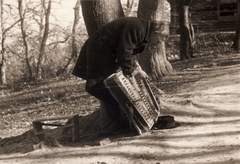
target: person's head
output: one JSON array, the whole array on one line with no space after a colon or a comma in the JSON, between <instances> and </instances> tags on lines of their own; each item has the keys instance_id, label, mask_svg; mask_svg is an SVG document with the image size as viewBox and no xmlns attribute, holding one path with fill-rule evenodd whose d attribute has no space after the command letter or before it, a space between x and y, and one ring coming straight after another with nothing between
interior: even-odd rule
<instances>
[{"instance_id":1,"label":"person's head","mask_svg":"<svg viewBox=\"0 0 240 164\"><path fill-rule=\"evenodd\" d=\"M160 21L151 20L150 23L150 41L151 43L155 43L166 40L167 36L168 38L169 33L169 29L167 27L166 29L166 24L164 22Z\"/></svg>"}]
</instances>

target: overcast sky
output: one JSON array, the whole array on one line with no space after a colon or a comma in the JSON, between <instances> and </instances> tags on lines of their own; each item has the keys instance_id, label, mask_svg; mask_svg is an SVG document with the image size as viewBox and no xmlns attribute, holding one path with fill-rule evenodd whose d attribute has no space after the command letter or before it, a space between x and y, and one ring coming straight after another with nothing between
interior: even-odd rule
<instances>
[{"instance_id":1,"label":"overcast sky","mask_svg":"<svg viewBox=\"0 0 240 164\"><path fill-rule=\"evenodd\" d=\"M58 20L64 25L67 25L72 24L74 17L74 12L73 7L75 6L76 0L62 0L61 5L55 5L53 9L52 7L52 14L57 16Z\"/></svg>"},{"instance_id":2,"label":"overcast sky","mask_svg":"<svg viewBox=\"0 0 240 164\"><path fill-rule=\"evenodd\" d=\"M74 11L73 9L75 5L77 0L61 0L61 2L61 4L56 4L53 0L51 14L55 16L57 18L56 22L53 22L56 20L52 17L50 21L52 21L50 22L57 23L64 26L71 26L73 22L74 16ZM16 6L17 6L17 0L4 0L4 4L12 4ZM30 0L33 2L40 2L40 0ZM126 3L126 0L121 0L122 3ZM83 19L79 20L82 21L83 21ZM59 1L60 1L60 0L56 0Z\"/></svg>"},{"instance_id":3,"label":"overcast sky","mask_svg":"<svg viewBox=\"0 0 240 164\"><path fill-rule=\"evenodd\" d=\"M61 25L67 26L72 24L74 17L74 12L73 7L75 6L76 0L62 0L61 4L52 3L52 8L51 12L58 20ZM4 4L14 4L12 5L17 6L17 0L4 0ZM39 2L39 0L31 0L34 2ZM53 21L56 19L51 20Z\"/></svg>"}]
</instances>

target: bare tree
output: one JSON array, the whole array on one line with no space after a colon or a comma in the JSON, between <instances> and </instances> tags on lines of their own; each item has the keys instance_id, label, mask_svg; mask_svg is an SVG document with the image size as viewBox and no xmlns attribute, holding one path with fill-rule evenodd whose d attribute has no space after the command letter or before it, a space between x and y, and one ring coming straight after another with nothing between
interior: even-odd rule
<instances>
[{"instance_id":1,"label":"bare tree","mask_svg":"<svg viewBox=\"0 0 240 164\"><path fill-rule=\"evenodd\" d=\"M165 49L165 41L169 34L170 14L170 4L166 1L168 0L153 0L149 1L143 0L139 0L139 5L137 15L139 18L143 18L149 20L156 21L155 25L159 27L159 31L155 34L158 35L158 45L155 45L150 41L147 48L146 49L143 53L144 54L139 55L139 63L149 76L156 80L160 79L162 76L169 75L174 73L173 69L171 65L167 59Z\"/></svg>"},{"instance_id":2,"label":"bare tree","mask_svg":"<svg viewBox=\"0 0 240 164\"><path fill-rule=\"evenodd\" d=\"M26 80L32 80L33 76L31 66L29 60L29 50L30 48L29 43L27 38L26 29L25 18L23 8L22 0L18 0L18 7L20 19L20 24L22 37L23 41L24 49L25 59L28 72L29 75L28 75Z\"/></svg>"},{"instance_id":3,"label":"bare tree","mask_svg":"<svg viewBox=\"0 0 240 164\"><path fill-rule=\"evenodd\" d=\"M178 0L179 21L180 31L180 59L182 60L189 59L193 57L193 51L195 43L195 38L194 31L189 14L189 6L191 2L191 0Z\"/></svg>"},{"instance_id":4,"label":"bare tree","mask_svg":"<svg viewBox=\"0 0 240 164\"><path fill-rule=\"evenodd\" d=\"M42 0L42 4L44 11L45 14L46 12L45 18L45 22L43 35L40 47L40 50L38 60L37 67L37 71L36 75L37 79L42 79L42 69L41 67L44 62L45 50L46 45L48 37L49 29L49 19L51 10L51 6L52 0L50 0L48 1L48 5L46 8L45 1L46 0Z\"/></svg>"},{"instance_id":5,"label":"bare tree","mask_svg":"<svg viewBox=\"0 0 240 164\"><path fill-rule=\"evenodd\" d=\"M74 21L72 31L72 56L71 54L73 61L77 61L76 60L78 56L79 50L78 42L79 40L78 31L80 23L80 9L81 1L79 0L77 0L76 4L74 8Z\"/></svg>"},{"instance_id":6,"label":"bare tree","mask_svg":"<svg viewBox=\"0 0 240 164\"><path fill-rule=\"evenodd\" d=\"M5 69L6 67L5 53L6 53L5 43L6 35L4 33L4 24L3 19L4 21L3 16L3 0L0 0L0 7L1 21L1 25L0 23L1 29L1 37L0 35L1 39L1 56L2 60L0 64L0 70L1 84L3 85L7 84L6 77Z\"/></svg>"},{"instance_id":7,"label":"bare tree","mask_svg":"<svg viewBox=\"0 0 240 164\"><path fill-rule=\"evenodd\" d=\"M6 29L5 27L4 18L3 14L4 16L3 1L4 0L0 0L0 19L1 23L0 21L1 34L0 39L1 37L1 50L0 48L1 54L1 60L2 58L0 65L0 84L5 85L7 84L6 73L6 52L7 54L6 47L6 43L5 43L7 36L7 32L11 30L19 21L19 20L16 21L8 27Z\"/></svg>"},{"instance_id":8,"label":"bare tree","mask_svg":"<svg viewBox=\"0 0 240 164\"><path fill-rule=\"evenodd\" d=\"M92 34L98 29L107 23L111 21L120 17L124 17L124 15L120 0L93 0L89 1L83 0L81 2L83 15L87 30L89 36Z\"/></svg>"},{"instance_id":9,"label":"bare tree","mask_svg":"<svg viewBox=\"0 0 240 164\"><path fill-rule=\"evenodd\" d=\"M80 48L79 47L79 32L78 34L80 23L80 10L81 0L77 0L77 1L74 8L74 21L72 29L72 51L71 56L68 61L64 67L64 68L59 69L56 74L58 75L56 76L58 76L63 73L66 72L67 69L71 63L72 62L76 62L76 58L77 59Z\"/></svg>"}]
</instances>

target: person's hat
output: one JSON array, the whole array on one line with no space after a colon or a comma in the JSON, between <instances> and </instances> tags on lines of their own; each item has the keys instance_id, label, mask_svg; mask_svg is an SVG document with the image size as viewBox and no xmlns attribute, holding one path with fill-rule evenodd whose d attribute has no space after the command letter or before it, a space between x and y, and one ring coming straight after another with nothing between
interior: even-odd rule
<instances>
[{"instance_id":1,"label":"person's hat","mask_svg":"<svg viewBox=\"0 0 240 164\"><path fill-rule=\"evenodd\" d=\"M156 123L153 125L152 130L168 129L176 128L176 127L180 126L180 123L176 122L175 121L173 116L165 115L167 116L159 116Z\"/></svg>"}]
</instances>

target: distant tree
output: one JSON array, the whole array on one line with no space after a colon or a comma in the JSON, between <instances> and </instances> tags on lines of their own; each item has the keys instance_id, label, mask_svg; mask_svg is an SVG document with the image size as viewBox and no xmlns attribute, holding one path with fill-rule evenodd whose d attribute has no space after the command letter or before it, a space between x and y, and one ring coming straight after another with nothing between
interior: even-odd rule
<instances>
[{"instance_id":1,"label":"distant tree","mask_svg":"<svg viewBox=\"0 0 240 164\"><path fill-rule=\"evenodd\" d=\"M120 0L93 0L89 1L83 0L81 1L83 16L86 25L87 31L89 36L95 32L98 29L107 23L115 19L122 17L124 17L124 15Z\"/></svg>"},{"instance_id":2,"label":"distant tree","mask_svg":"<svg viewBox=\"0 0 240 164\"><path fill-rule=\"evenodd\" d=\"M148 46L144 52L143 51L143 55L139 55L139 60L140 64L147 74L155 80L157 80L166 75L174 74L174 71L171 65L167 59L165 49L165 41L169 34L170 14L170 4L166 1L168 0L153 0L149 1L143 0L139 0L139 3L137 15L139 18L143 18L149 20L155 21L155 26L159 28L157 30L154 35L158 35L158 44L156 45L150 42L149 42Z\"/></svg>"},{"instance_id":3,"label":"distant tree","mask_svg":"<svg viewBox=\"0 0 240 164\"><path fill-rule=\"evenodd\" d=\"M238 11L238 20L235 34L234 41L232 47L234 50L239 51L240 49L240 11ZM238 9L240 9L240 0L238 0Z\"/></svg>"},{"instance_id":4,"label":"distant tree","mask_svg":"<svg viewBox=\"0 0 240 164\"><path fill-rule=\"evenodd\" d=\"M42 0L39 2L27 1L18 0L18 5L19 15L21 22L20 24L23 44L24 48L25 60L28 72L27 75L28 73L26 80L41 79L43 78L43 70L42 65L47 63L46 62L46 54L45 52L47 44L47 41L49 33L49 20L51 9L52 0ZM39 29L35 28L39 26ZM33 69L34 67L35 65L35 69ZM24 4L25 6L22 5Z\"/></svg>"},{"instance_id":5,"label":"distant tree","mask_svg":"<svg viewBox=\"0 0 240 164\"><path fill-rule=\"evenodd\" d=\"M67 71L69 69L67 69L73 61L74 62L75 62L78 56L79 50L80 50L79 46L79 42L80 40L78 30L79 32L80 22L80 12L81 0L77 0L74 8L74 20L72 30L72 43L71 47L72 53L71 51L71 56L68 61L64 67L59 69L56 74L58 75L56 76L58 76Z\"/></svg>"},{"instance_id":6,"label":"distant tree","mask_svg":"<svg viewBox=\"0 0 240 164\"><path fill-rule=\"evenodd\" d=\"M51 6L52 0L50 0L48 1L48 5L46 8L45 0L41 0L41 4L43 9L43 11L45 14L44 30L41 42L40 47L39 55L37 65L37 71L36 75L37 79L42 79L42 69L41 67L44 62L46 44L47 42L49 31L49 19L51 10Z\"/></svg>"},{"instance_id":7,"label":"distant tree","mask_svg":"<svg viewBox=\"0 0 240 164\"><path fill-rule=\"evenodd\" d=\"M182 60L189 59L193 57L193 51L195 43L195 39L194 30L190 19L189 12L189 8L191 1L192 0L177 0L178 2L179 21L180 31L180 59Z\"/></svg>"},{"instance_id":8,"label":"distant tree","mask_svg":"<svg viewBox=\"0 0 240 164\"><path fill-rule=\"evenodd\" d=\"M5 85L7 84L6 73L6 66L7 68L6 61L6 52L7 54L6 47L7 47L6 44L7 32L8 32L20 21L18 20L16 21L7 27L4 26L6 26L6 22L3 21L7 20L4 18L4 11L3 4L3 0L0 0L0 26L1 34L0 38L1 44L0 52L1 56L0 71L0 83L1 85Z\"/></svg>"},{"instance_id":9,"label":"distant tree","mask_svg":"<svg viewBox=\"0 0 240 164\"><path fill-rule=\"evenodd\" d=\"M30 46L26 30L27 29L26 26L25 11L24 13L23 7L22 0L18 0L18 7L20 19L20 25L22 37L24 49L25 59L28 72L27 75L26 80L29 81L27 80L31 80L33 79L33 75L31 65L29 59Z\"/></svg>"},{"instance_id":10,"label":"distant tree","mask_svg":"<svg viewBox=\"0 0 240 164\"><path fill-rule=\"evenodd\" d=\"M18 0L12 4L7 1L4 2L4 14L1 15L0 22L4 26L0 26L0 68L3 68L0 75L1 79L7 76L9 82L31 80L45 78L54 76L58 69L66 65L66 61L71 57L72 42L71 42L74 37L69 26L65 26L66 24L59 21L55 14L56 13L50 13L52 4L54 9L55 8L59 7L61 0L42 0L38 1L26 0ZM80 43L83 38L77 34L75 36L80 38ZM10 27L14 24L18 25L10 30ZM81 46L78 41L74 41L77 46ZM8 63L12 63L12 67L6 67ZM56 23L48 21L54 19L58 22ZM82 30L86 30L83 28L75 27ZM1 48L3 44L5 48ZM5 62L2 65L2 60ZM68 44L61 44L66 42Z\"/></svg>"},{"instance_id":11,"label":"distant tree","mask_svg":"<svg viewBox=\"0 0 240 164\"><path fill-rule=\"evenodd\" d=\"M79 35L78 31L80 24L80 9L81 1L79 0L77 0L76 4L74 8L74 21L72 31L72 53L71 57L74 62L76 61L78 56L79 50L80 49L78 45L79 45Z\"/></svg>"},{"instance_id":12,"label":"distant tree","mask_svg":"<svg viewBox=\"0 0 240 164\"><path fill-rule=\"evenodd\" d=\"M1 57L0 70L1 84L3 85L7 84L6 77L6 71L5 73L6 68L6 64L5 55L6 51L5 42L6 36L4 30L3 12L3 0L0 0L0 7L1 25L0 23L1 31L1 37L0 35L1 39Z\"/></svg>"}]
</instances>

